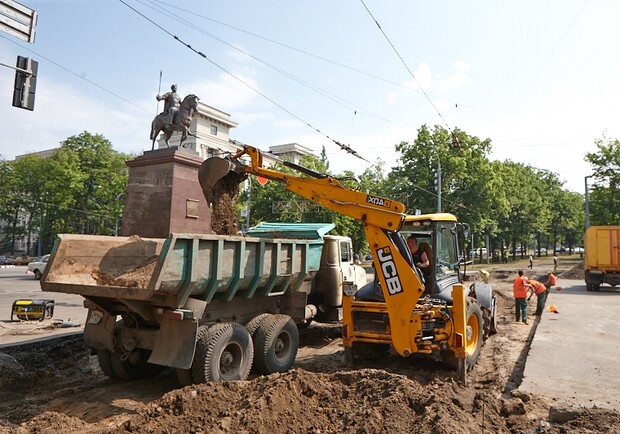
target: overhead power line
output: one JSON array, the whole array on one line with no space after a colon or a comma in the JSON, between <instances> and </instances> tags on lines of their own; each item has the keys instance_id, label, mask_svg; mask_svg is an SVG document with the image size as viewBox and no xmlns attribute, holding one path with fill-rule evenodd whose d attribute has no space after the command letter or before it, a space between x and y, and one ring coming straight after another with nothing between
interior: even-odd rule
<instances>
[{"instance_id":1,"label":"overhead power line","mask_svg":"<svg viewBox=\"0 0 620 434\"><path fill-rule=\"evenodd\" d=\"M457 138L455 134L449 125L432 101L427 93L421 85L413 73L396 48L382 28L378 21L373 15L364 2L364 0L360 0L360 1L385 38L392 49L418 86L428 101L439 117L443 122L453 138L453 139L460 150L460 145Z\"/></svg>"},{"instance_id":2,"label":"overhead power line","mask_svg":"<svg viewBox=\"0 0 620 434\"><path fill-rule=\"evenodd\" d=\"M1 37L25 50L29 51L38 57L75 76L88 83L113 96L122 100L136 108L150 114L152 112L138 105L118 94L88 79L66 67L44 56L39 53L8 38L1 34L0 33L0 37Z\"/></svg>"},{"instance_id":3,"label":"overhead power line","mask_svg":"<svg viewBox=\"0 0 620 434\"><path fill-rule=\"evenodd\" d=\"M133 7L123 0L118 0L127 7L165 33L189 49L203 58L211 64L267 100L291 116L331 141L348 153L365 161L368 161L360 155L349 146L345 145L329 136L318 129L308 122L251 85L212 60L203 53L194 48L188 43L184 41L162 26Z\"/></svg>"}]
</instances>

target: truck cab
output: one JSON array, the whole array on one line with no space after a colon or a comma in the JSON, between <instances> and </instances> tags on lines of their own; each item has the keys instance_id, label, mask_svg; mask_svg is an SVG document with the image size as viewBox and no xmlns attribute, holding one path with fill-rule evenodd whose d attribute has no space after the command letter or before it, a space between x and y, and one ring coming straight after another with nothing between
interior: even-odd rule
<instances>
[{"instance_id":1,"label":"truck cab","mask_svg":"<svg viewBox=\"0 0 620 434\"><path fill-rule=\"evenodd\" d=\"M342 307L343 295L342 286L344 282L354 283L361 288L366 282L366 272L364 268L354 263L352 240L345 236L325 235L319 270L312 283L312 288L308 298L308 304L317 306L316 320L322 322L334 322L342 320Z\"/></svg>"}]
</instances>

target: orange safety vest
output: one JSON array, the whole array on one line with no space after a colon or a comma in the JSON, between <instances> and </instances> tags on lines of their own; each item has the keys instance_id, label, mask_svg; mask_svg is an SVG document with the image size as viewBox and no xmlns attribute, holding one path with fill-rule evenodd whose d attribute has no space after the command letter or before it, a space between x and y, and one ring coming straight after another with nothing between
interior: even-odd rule
<instances>
[{"instance_id":1,"label":"orange safety vest","mask_svg":"<svg viewBox=\"0 0 620 434\"><path fill-rule=\"evenodd\" d=\"M548 284L551 286L555 286L556 284L556 276L552 274L549 274L548 277Z\"/></svg>"},{"instance_id":2,"label":"orange safety vest","mask_svg":"<svg viewBox=\"0 0 620 434\"><path fill-rule=\"evenodd\" d=\"M546 289L545 285L538 281L534 280L529 280L529 283L534 287L535 293L536 295L540 295L542 293L546 291Z\"/></svg>"},{"instance_id":3,"label":"orange safety vest","mask_svg":"<svg viewBox=\"0 0 620 434\"><path fill-rule=\"evenodd\" d=\"M530 283L529 282L525 276L520 276L515 279L513 286L513 291L515 299L516 298L523 298L523 299L527 297L527 288L526 284Z\"/></svg>"}]
</instances>

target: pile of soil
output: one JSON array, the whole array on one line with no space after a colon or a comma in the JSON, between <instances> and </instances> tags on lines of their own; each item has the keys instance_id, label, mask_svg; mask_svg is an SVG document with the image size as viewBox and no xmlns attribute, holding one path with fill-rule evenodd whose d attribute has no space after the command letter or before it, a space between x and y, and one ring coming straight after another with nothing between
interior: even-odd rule
<instances>
[{"instance_id":1,"label":"pile of soil","mask_svg":"<svg viewBox=\"0 0 620 434\"><path fill-rule=\"evenodd\" d=\"M235 172L230 172L214 185L212 193L213 201L211 207L211 224L213 232L220 235L236 235L239 229L235 208L236 198L239 192L239 184L247 177L243 174L239 174Z\"/></svg>"},{"instance_id":2,"label":"pile of soil","mask_svg":"<svg viewBox=\"0 0 620 434\"><path fill-rule=\"evenodd\" d=\"M457 381L455 372L428 356L403 358L391 352L350 366L344 362L339 325L315 324L300 332L301 345L293 369L286 373L252 377L247 381L193 385L181 388L173 372L165 371L157 377L129 382L115 382L102 376L95 358L80 340L48 344L0 353L0 433L22 434L71 433L297 433L401 433L405 432L438 433L534 433L565 434L618 432L620 414L614 411L588 408L570 409L569 416L560 422L549 419L550 409L558 404L558 397L530 396L518 390L535 326L513 322L512 274L503 280L490 278L498 299L498 332L486 341L478 362L468 374L469 383L466 387Z\"/></svg>"},{"instance_id":3,"label":"pile of soil","mask_svg":"<svg viewBox=\"0 0 620 434\"><path fill-rule=\"evenodd\" d=\"M581 280L585 279L585 265L583 261L576 265L572 268L566 271L559 274L559 277L566 279L570 279Z\"/></svg>"}]
</instances>

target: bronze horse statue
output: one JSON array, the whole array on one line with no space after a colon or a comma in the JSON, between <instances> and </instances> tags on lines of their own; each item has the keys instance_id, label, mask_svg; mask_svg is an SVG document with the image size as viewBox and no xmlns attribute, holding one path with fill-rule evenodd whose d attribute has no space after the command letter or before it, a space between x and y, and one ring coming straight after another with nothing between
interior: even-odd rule
<instances>
[{"instance_id":1,"label":"bronze horse statue","mask_svg":"<svg viewBox=\"0 0 620 434\"><path fill-rule=\"evenodd\" d=\"M197 107L199 99L196 95L190 94L184 98L178 110L174 115L172 124L166 127L164 124L164 113L161 113L156 116L152 122L150 137L152 141L152 150L154 150L155 141L159 133L163 132L166 145L169 147L169 140L174 131L182 131L182 136L179 144L182 144L186 139L188 135L192 135L188 129L191 123L192 116Z\"/></svg>"}]
</instances>

